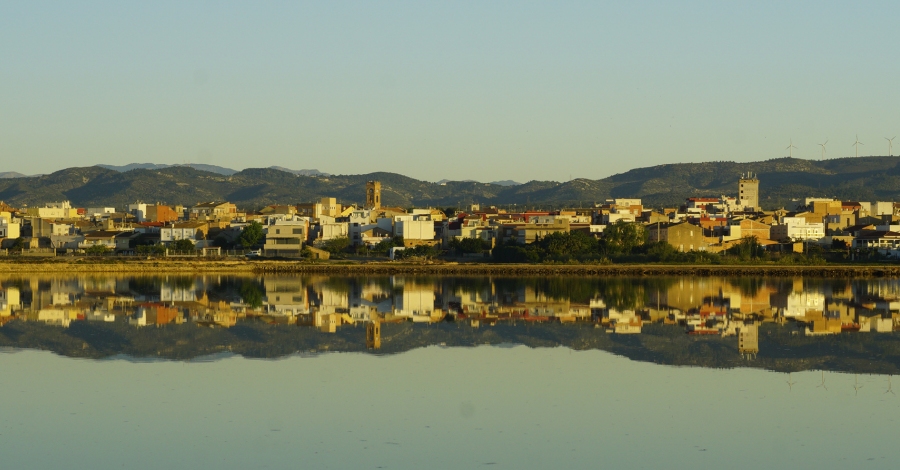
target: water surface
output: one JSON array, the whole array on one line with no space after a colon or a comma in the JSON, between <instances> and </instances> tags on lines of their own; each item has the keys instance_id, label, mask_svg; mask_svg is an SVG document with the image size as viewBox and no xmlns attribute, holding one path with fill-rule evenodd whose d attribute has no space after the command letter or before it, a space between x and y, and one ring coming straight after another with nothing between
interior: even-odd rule
<instances>
[{"instance_id":1,"label":"water surface","mask_svg":"<svg viewBox=\"0 0 900 470\"><path fill-rule=\"evenodd\" d=\"M899 458L893 436L900 414L893 384L900 349L894 329L900 308L900 280L857 281L801 279L650 278L638 279L536 278L75 276L0 278L0 372L0 451L6 468L608 468L717 467L886 468Z\"/></svg>"}]
</instances>

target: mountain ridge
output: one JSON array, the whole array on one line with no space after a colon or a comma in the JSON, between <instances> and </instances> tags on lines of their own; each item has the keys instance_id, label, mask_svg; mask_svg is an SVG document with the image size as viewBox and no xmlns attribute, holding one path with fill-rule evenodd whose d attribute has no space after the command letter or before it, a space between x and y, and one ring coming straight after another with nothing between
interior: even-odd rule
<instances>
[{"instance_id":1,"label":"mountain ridge","mask_svg":"<svg viewBox=\"0 0 900 470\"><path fill-rule=\"evenodd\" d=\"M137 201L193 205L199 201L228 200L245 209L257 209L270 204L291 204L314 201L322 197L335 197L345 204L365 202L365 182L372 180L382 181L382 200L385 205L405 207L459 207L474 203L521 209L525 207L549 209L565 205L587 207L610 198L641 198L647 207L669 207L682 204L686 197L736 195L740 174L752 172L760 178L760 204L767 209L796 206L805 197L836 197L844 200L881 201L900 200L900 157L860 157L817 161L792 158L781 158L755 162L730 162L674 163L638 168L601 179L576 178L565 182L534 180L510 186L472 181L429 182L390 172L341 175L305 175L274 168L248 168L228 175L180 165L157 168L140 168L119 172L102 166L69 168L46 175L0 179L0 199L11 205L37 205L56 200L69 200L76 206L122 206Z\"/></svg>"}]
</instances>

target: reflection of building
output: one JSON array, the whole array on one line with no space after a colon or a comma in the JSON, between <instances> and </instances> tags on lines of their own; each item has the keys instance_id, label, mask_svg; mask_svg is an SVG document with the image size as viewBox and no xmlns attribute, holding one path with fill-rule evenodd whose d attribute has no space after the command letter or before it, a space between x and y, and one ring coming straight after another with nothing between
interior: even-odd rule
<instances>
[{"instance_id":1,"label":"reflection of building","mask_svg":"<svg viewBox=\"0 0 900 470\"><path fill-rule=\"evenodd\" d=\"M266 311L269 315L290 316L295 316L309 313L309 303L307 297L306 287L297 279L282 279L277 278L264 280L266 294L262 303L266 306Z\"/></svg>"},{"instance_id":2,"label":"reflection of building","mask_svg":"<svg viewBox=\"0 0 900 470\"><path fill-rule=\"evenodd\" d=\"M745 355L743 354L755 355L759 352L758 329L758 325L754 324L743 324L738 329L738 350L740 354Z\"/></svg>"},{"instance_id":3,"label":"reflection of building","mask_svg":"<svg viewBox=\"0 0 900 470\"><path fill-rule=\"evenodd\" d=\"M368 349L380 349L381 345L381 326L380 322L371 322L366 325L366 345Z\"/></svg>"},{"instance_id":4,"label":"reflection of building","mask_svg":"<svg viewBox=\"0 0 900 470\"><path fill-rule=\"evenodd\" d=\"M0 317L8 317L12 315L14 311L20 308L20 290L16 287L9 287L0 289Z\"/></svg>"}]
</instances>

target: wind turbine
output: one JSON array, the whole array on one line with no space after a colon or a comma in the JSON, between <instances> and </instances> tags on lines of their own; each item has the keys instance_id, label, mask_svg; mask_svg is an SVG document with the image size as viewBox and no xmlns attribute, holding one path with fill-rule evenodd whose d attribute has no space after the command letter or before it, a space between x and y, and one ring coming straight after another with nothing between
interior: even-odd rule
<instances>
[{"instance_id":1,"label":"wind turbine","mask_svg":"<svg viewBox=\"0 0 900 470\"><path fill-rule=\"evenodd\" d=\"M789 386L790 391L792 391L792 386L797 383L792 380L792 373L789 373L789 380L786 382Z\"/></svg>"},{"instance_id":2,"label":"wind turbine","mask_svg":"<svg viewBox=\"0 0 900 470\"><path fill-rule=\"evenodd\" d=\"M790 150L789 151L789 157L792 158L792 150L797 148L799 147L794 146L791 138L790 144L786 149Z\"/></svg>"},{"instance_id":3,"label":"wind turbine","mask_svg":"<svg viewBox=\"0 0 900 470\"><path fill-rule=\"evenodd\" d=\"M892 142L896 137L895 135L894 137L889 139L888 138L884 138L889 142L889 156L892 156Z\"/></svg>"},{"instance_id":4,"label":"wind turbine","mask_svg":"<svg viewBox=\"0 0 900 470\"><path fill-rule=\"evenodd\" d=\"M892 389L892 385L891 380L892 376L890 374L888 377L888 388L885 394L890 393L896 396Z\"/></svg>"},{"instance_id":5,"label":"wind turbine","mask_svg":"<svg viewBox=\"0 0 900 470\"><path fill-rule=\"evenodd\" d=\"M855 391L855 395L858 395L858 390L864 386L858 384L858 373L855 377L855 382L853 387Z\"/></svg>"},{"instance_id":6,"label":"wind turbine","mask_svg":"<svg viewBox=\"0 0 900 470\"><path fill-rule=\"evenodd\" d=\"M856 142L852 145L856 147L856 156L858 159L858 146L861 145L865 145L858 140L858 134L856 137Z\"/></svg>"},{"instance_id":7,"label":"wind turbine","mask_svg":"<svg viewBox=\"0 0 900 470\"><path fill-rule=\"evenodd\" d=\"M824 157L826 153L826 146L828 142L828 139L826 139L826 141L827 142L818 144L819 145L822 147L822 153L821 160L824 160Z\"/></svg>"}]
</instances>

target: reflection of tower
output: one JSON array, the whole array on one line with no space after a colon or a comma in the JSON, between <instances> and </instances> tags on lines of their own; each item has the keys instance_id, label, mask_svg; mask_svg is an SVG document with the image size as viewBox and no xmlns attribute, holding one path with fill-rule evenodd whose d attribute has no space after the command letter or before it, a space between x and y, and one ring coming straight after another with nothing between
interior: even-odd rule
<instances>
[{"instance_id":1,"label":"reflection of tower","mask_svg":"<svg viewBox=\"0 0 900 470\"><path fill-rule=\"evenodd\" d=\"M742 175L739 181L739 203L746 208L753 208L750 210L758 210L759 204L759 179L754 175L750 173Z\"/></svg>"},{"instance_id":2,"label":"reflection of tower","mask_svg":"<svg viewBox=\"0 0 900 470\"><path fill-rule=\"evenodd\" d=\"M758 333L758 325L754 324L746 324L739 327L738 338L738 349L740 354L750 356L758 354L759 350Z\"/></svg>"},{"instance_id":3,"label":"reflection of tower","mask_svg":"<svg viewBox=\"0 0 900 470\"><path fill-rule=\"evenodd\" d=\"M369 349L380 349L381 345L381 329L380 322L375 321L367 324L366 329L366 347Z\"/></svg>"},{"instance_id":4,"label":"reflection of tower","mask_svg":"<svg viewBox=\"0 0 900 470\"><path fill-rule=\"evenodd\" d=\"M381 185L380 181L368 181L366 184L366 208L371 209L379 209L381 206Z\"/></svg>"}]
</instances>

